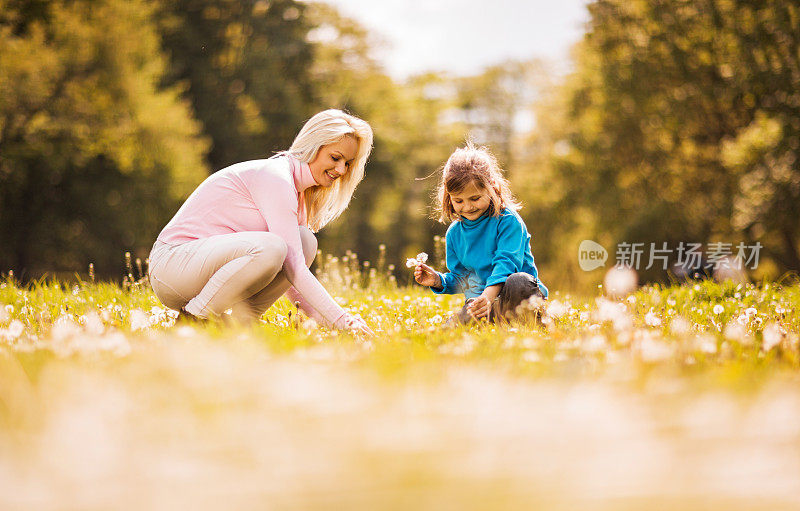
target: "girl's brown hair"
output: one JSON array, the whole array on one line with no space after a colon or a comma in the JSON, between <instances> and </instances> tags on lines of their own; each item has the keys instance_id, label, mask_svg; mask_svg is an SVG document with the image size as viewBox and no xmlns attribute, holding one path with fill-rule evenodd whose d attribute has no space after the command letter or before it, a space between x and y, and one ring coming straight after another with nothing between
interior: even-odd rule
<instances>
[{"instance_id":1,"label":"girl's brown hair","mask_svg":"<svg viewBox=\"0 0 800 511\"><path fill-rule=\"evenodd\" d=\"M486 146L476 147L468 141L465 147L456 149L448 159L444 167L441 180L436 193L436 212L439 220L444 223L449 223L460 218L452 206L450 194L459 192L470 183L474 183L478 189L486 190L491 200L490 208L492 216L499 216L504 208L516 211L520 209L521 205L514 197L510 190L508 180L503 177L502 170L494 156Z\"/></svg>"}]
</instances>

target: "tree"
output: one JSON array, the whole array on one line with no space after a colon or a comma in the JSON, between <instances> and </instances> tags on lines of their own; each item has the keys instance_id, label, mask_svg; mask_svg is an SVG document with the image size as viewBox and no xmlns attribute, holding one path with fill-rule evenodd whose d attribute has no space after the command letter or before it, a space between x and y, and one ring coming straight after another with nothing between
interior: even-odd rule
<instances>
[{"instance_id":1,"label":"tree","mask_svg":"<svg viewBox=\"0 0 800 511\"><path fill-rule=\"evenodd\" d=\"M212 142L207 161L214 171L240 161L267 157L276 151L288 148L302 123L313 114L313 85L308 73L312 63L311 45L306 39L311 26L306 18L306 4L293 0L161 0L158 4L157 16L164 50L170 57L169 71L164 80L167 85L184 85L196 115L203 125L203 131Z\"/></svg>"},{"instance_id":2,"label":"tree","mask_svg":"<svg viewBox=\"0 0 800 511\"><path fill-rule=\"evenodd\" d=\"M576 50L576 70L565 85L565 122L560 122L561 132L555 136L561 150L552 160L565 189L561 209L587 214L590 219L572 218L588 234L629 242L695 242L728 241L763 242L769 255L781 269L800 269L798 207L800 196L800 164L796 158L800 111L797 89L800 83L799 58L800 9L796 4L776 1L756 2L747 0L686 2L678 0L644 1L598 0L589 5L591 19L586 37Z\"/></svg>"},{"instance_id":3,"label":"tree","mask_svg":"<svg viewBox=\"0 0 800 511\"><path fill-rule=\"evenodd\" d=\"M206 146L186 104L179 99L179 88L159 88L165 65L151 18L152 6L144 0L53 1L39 2L0 0L0 227L0 267L33 277L48 272L83 270L94 261L98 275L114 275L121 267L124 250L148 247L178 201L200 181L205 173L202 157Z\"/></svg>"}]
</instances>

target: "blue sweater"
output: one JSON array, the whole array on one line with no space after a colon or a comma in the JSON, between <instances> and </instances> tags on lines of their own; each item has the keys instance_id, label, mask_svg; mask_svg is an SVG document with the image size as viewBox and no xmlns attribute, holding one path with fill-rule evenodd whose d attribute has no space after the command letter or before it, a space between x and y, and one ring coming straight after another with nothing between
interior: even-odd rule
<instances>
[{"instance_id":1,"label":"blue sweater","mask_svg":"<svg viewBox=\"0 0 800 511\"><path fill-rule=\"evenodd\" d=\"M479 296L486 287L505 282L509 275L518 272L524 272L533 276L546 298L549 290L540 282L530 246L531 237L521 217L514 211L503 209L499 217L491 216L491 208L485 214L475 220L461 219L453 222L447 230L446 239L446 262L449 273L439 273L443 289L430 288L437 294L447 294L464 293L467 299Z\"/></svg>"}]
</instances>

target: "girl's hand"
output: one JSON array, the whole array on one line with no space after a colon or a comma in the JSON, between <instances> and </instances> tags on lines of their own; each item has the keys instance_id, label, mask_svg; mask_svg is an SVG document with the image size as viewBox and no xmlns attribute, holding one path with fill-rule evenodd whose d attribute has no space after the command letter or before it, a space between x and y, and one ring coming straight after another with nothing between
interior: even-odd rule
<instances>
[{"instance_id":1,"label":"girl's hand","mask_svg":"<svg viewBox=\"0 0 800 511\"><path fill-rule=\"evenodd\" d=\"M424 286L430 287L441 288L441 279L434 269L423 263L416 265L414 272L414 277L416 282Z\"/></svg>"},{"instance_id":2,"label":"girl's hand","mask_svg":"<svg viewBox=\"0 0 800 511\"><path fill-rule=\"evenodd\" d=\"M502 284L496 284L485 288L481 295L471 301L467 308L468 312L476 319L487 317L489 314L492 304L499 294L502 288Z\"/></svg>"},{"instance_id":3,"label":"girl's hand","mask_svg":"<svg viewBox=\"0 0 800 511\"><path fill-rule=\"evenodd\" d=\"M491 301L484 295L481 295L476 298L472 300L469 304L467 308L468 312L476 319L487 317L489 313L491 305Z\"/></svg>"}]
</instances>

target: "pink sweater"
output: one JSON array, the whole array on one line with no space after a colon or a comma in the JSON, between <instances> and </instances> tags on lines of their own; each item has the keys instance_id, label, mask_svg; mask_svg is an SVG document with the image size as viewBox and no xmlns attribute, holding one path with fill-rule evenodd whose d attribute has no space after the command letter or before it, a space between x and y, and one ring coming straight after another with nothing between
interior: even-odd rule
<instances>
[{"instance_id":1,"label":"pink sweater","mask_svg":"<svg viewBox=\"0 0 800 511\"><path fill-rule=\"evenodd\" d=\"M286 243L289 250L282 269L292 286L287 293L293 302L300 302L301 307L313 318L334 327L347 314L332 298L306 266L298 226L308 226L303 193L307 188L317 185L307 163L286 155L265 159L242 162L223 169L208 177L190 196L158 236L158 240L173 245L216 235L247 231L264 231L278 234Z\"/></svg>"}]
</instances>

